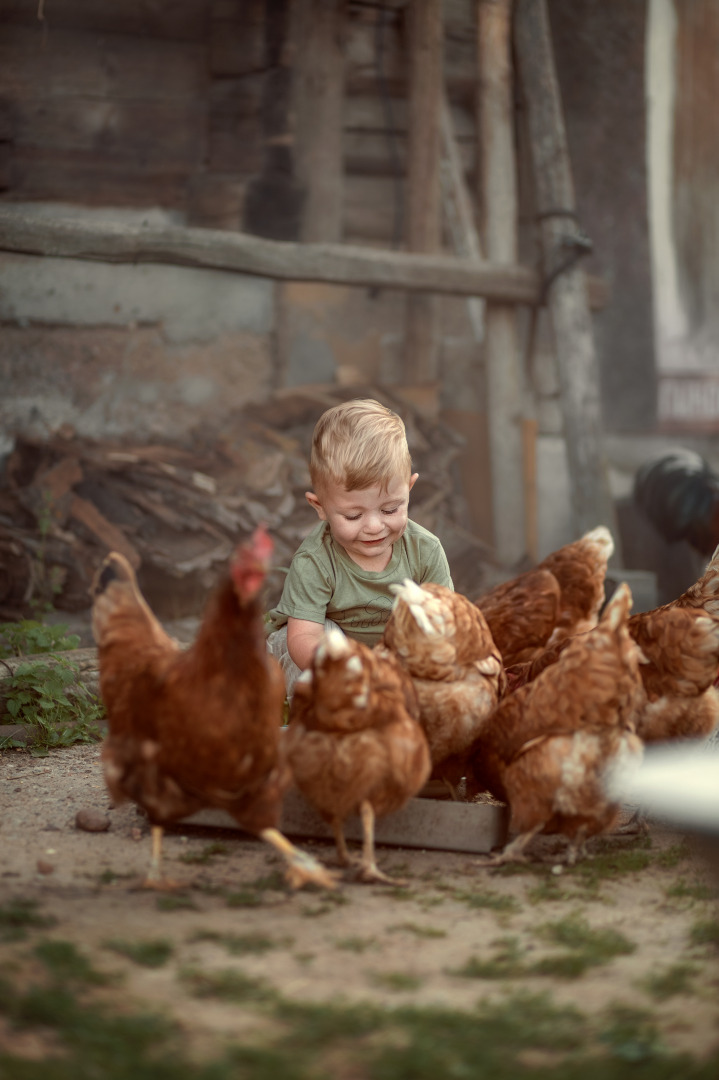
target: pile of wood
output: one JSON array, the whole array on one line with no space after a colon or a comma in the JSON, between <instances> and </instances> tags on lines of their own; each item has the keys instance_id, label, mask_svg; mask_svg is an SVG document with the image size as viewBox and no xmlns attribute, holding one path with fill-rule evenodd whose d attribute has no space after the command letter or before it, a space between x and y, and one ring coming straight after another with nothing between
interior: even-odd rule
<instances>
[{"instance_id":1,"label":"pile of wood","mask_svg":"<svg viewBox=\"0 0 719 1080\"><path fill-rule=\"evenodd\" d=\"M283 391L228 418L219 429L199 428L189 433L183 445L94 442L64 428L44 441L19 434L0 478L0 619L27 616L38 601L66 611L80 611L90 606L89 589L95 569L111 548L123 552L136 569L142 590L158 614L169 619L198 614L237 542L251 533L258 522L266 521L276 542L276 568L269 581L268 606L280 596L285 569L298 545L318 519L303 496L310 486L307 463L313 426L322 411L341 400L358 396L378 398L403 415L418 481L412 494L411 517L438 534L445 546L457 589L477 596L492 562L484 546L467 528L468 514L454 469L463 441L444 424L428 417L399 396L375 387L341 387L332 385Z\"/></svg>"}]
</instances>

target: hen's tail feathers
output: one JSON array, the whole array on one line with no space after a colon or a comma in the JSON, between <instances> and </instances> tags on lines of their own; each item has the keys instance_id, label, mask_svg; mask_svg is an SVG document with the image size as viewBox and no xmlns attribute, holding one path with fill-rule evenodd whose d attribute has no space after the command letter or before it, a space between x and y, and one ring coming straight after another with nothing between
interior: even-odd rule
<instances>
[{"instance_id":1,"label":"hen's tail feathers","mask_svg":"<svg viewBox=\"0 0 719 1080\"><path fill-rule=\"evenodd\" d=\"M100 647L117 634L127 637L127 626L131 624L138 631L140 624L150 631L153 638L165 644L172 643L141 594L132 565L124 556L117 552L110 552L97 571L90 590L92 599L92 631L96 642Z\"/></svg>"},{"instance_id":2,"label":"hen's tail feathers","mask_svg":"<svg viewBox=\"0 0 719 1080\"><path fill-rule=\"evenodd\" d=\"M719 542L719 479L705 460L696 452L683 448L678 449L645 463L640 467L635 476L633 491L634 502L668 543L685 540L701 553L708 556Z\"/></svg>"}]
</instances>

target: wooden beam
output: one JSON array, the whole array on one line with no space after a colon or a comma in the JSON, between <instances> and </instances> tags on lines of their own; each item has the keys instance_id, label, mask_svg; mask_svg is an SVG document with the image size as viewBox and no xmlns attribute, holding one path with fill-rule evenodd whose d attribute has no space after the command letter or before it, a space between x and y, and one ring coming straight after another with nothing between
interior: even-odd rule
<instances>
[{"instance_id":1,"label":"wooden beam","mask_svg":"<svg viewBox=\"0 0 719 1080\"><path fill-rule=\"evenodd\" d=\"M416 0L407 8L408 44L408 116L406 246L412 252L437 252L441 246L440 170L443 35L442 0ZM404 385L428 383L436 381L439 347L437 298L410 295L407 306L403 374Z\"/></svg>"},{"instance_id":2,"label":"wooden beam","mask_svg":"<svg viewBox=\"0 0 719 1080\"><path fill-rule=\"evenodd\" d=\"M479 0L477 7L478 46L478 105L480 148L479 192L484 230L484 246L489 259L501 263L513 263L517 257L518 213L514 129L513 78L511 54L511 26L512 0ZM524 453L522 422L524 392L521 360L519 354L514 306L500 301L487 304L485 316L485 352L494 542L498 558L508 567L518 564L526 552Z\"/></svg>"},{"instance_id":3,"label":"wooden beam","mask_svg":"<svg viewBox=\"0 0 719 1080\"><path fill-rule=\"evenodd\" d=\"M584 271L576 261L557 275L549 288L547 301L553 326L568 463L573 530L577 536L603 522L611 529L618 545L614 510L609 491L603 444L599 379ZM572 253L578 231L575 224L576 203L558 82L556 74L546 0L516 0L515 41L527 117L537 213L545 276L556 272Z\"/></svg>"},{"instance_id":4,"label":"wooden beam","mask_svg":"<svg viewBox=\"0 0 719 1080\"><path fill-rule=\"evenodd\" d=\"M8 204L0 206L0 251L118 263L154 263L223 270L288 281L317 281L360 286L491 298L532 305L539 300L541 281L537 272L517 265L495 266L485 261L473 263L445 255L420 255L345 245L309 244L269 240L247 234L210 229L175 226L135 226L109 221L64 218L42 212L15 208ZM606 288L597 278L596 295L599 307L606 301Z\"/></svg>"},{"instance_id":5,"label":"wooden beam","mask_svg":"<svg viewBox=\"0 0 719 1080\"><path fill-rule=\"evenodd\" d=\"M345 8L343 0L296 0L292 8L294 60L293 66L294 152L297 176L305 192L300 238L309 242L339 242L342 238L344 58Z\"/></svg>"}]
</instances>

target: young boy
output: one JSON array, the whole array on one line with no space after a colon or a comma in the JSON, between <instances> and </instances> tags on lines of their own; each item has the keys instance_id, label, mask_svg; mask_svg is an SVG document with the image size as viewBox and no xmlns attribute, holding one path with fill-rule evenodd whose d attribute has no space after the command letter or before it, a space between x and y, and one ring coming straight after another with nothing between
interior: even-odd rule
<instances>
[{"instance_id":1,"label":"young boy","mask_svg":"<svg viewBox=\"0 0 719 1080\"><path fill-rule=\"evenodd\" d=\"M374 399L347 401L324 412L314 430L309 470L314 490L305 494L321 521L304 540L293 557L278 606L269 613L272 630L267 644L282 664L290 697L297 676L308 666L328 620L341 628L347 635L372 647L380 640L394 600L389 586L408 577L418 583L433 582L453 588L445 553L437 537L408 518L409 493L419 474L413 474L403 419Z\"/></svg>"}]
</instances>

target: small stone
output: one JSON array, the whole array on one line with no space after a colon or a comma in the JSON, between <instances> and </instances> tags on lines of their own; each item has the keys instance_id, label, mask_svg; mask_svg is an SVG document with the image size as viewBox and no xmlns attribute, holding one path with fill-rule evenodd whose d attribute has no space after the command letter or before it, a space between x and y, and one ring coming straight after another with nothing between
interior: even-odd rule
<instances>
[{"instance_id":1,"label":"small stone","mask_svg":"<svg viewBox=\"0 0 719 1080\"><path fill-rule=\"evenodd\" d=\"M551 873L556 876L560 876L563 872L563 868L561 864L554 864L551 868Z\"/></svg>"},{"instance_id":2,"label":"small stone","mask_svg":"<svg viewBox=\"0 0 719 1080\"><path fill-rule=\"evenodd\" d=\"M48 875L53 873L55 869L54 865L50 862L42 859L38 859L36 865L38 873L45 875Z\"/></svg>"},{"instance_id":3,"label":"small stone","mask_svg":"<svg viewBox=\"0 0 719 1080\"><path fill-rule=\"evenodd\" d=\"M77 813L75 819L75 826L79 829L90 832L102 832L108 830L111 822L107 816L97 811L90 808L82 808Z\"/></svg>"}]
</instances>

